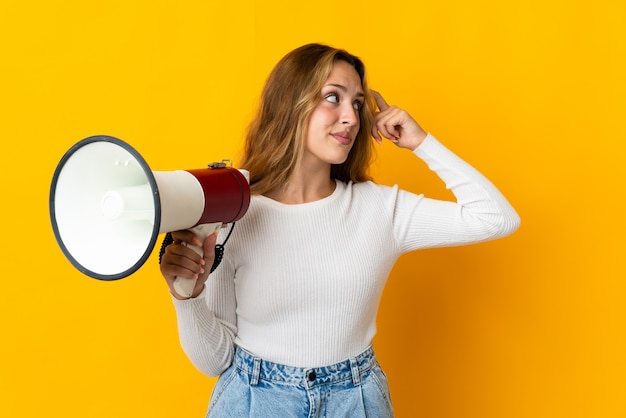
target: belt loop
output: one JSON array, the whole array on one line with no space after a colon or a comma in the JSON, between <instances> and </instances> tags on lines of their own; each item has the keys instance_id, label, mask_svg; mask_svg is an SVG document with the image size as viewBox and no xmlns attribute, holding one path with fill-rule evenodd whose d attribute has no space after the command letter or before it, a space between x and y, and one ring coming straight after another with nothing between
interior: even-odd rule
<instances>
[{"instance_id":1,"label":"belt loop","mask_svg":"<svg viewBox=\"0 0 626 418\"><path fill-rule=\"evenodd\" d=\"M361 384L360 373L360 372L356 358L352 357L349 361L350 361L350 365L351 369L353 382L355 386L359 386Z\"/></svg>"},{"instance_id":2,"label":"belt loop","mask_svg":"<svg viewBox=\"0 0 626 418\"><path fill-rule=\"evenodd\" d=\"M252 377L250 382L251 386L255 386L258 385L259 381L260 372L261 366L261 359L257 357L254 357L253 364Z\"/></svg>"}]
</instances>

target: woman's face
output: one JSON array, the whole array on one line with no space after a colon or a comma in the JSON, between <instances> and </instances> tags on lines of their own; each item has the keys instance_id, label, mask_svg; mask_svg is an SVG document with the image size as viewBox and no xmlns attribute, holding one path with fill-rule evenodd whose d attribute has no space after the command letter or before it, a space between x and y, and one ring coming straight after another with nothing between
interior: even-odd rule
<instances>
[{"instance_id":1,"label":"woman's face","mask_svg":"<svg viewBox=\"0 0 626 418\"><path fill-rule=\"evenodd\" d=\"M331 72L320 92L320 101L311 114L305 143L303 162L327 164L341 164L346 160L352 147L360 126L360 110L365 100L360 78L353 66L341 60L335 63Z\"/></svg>"}]
</instances>

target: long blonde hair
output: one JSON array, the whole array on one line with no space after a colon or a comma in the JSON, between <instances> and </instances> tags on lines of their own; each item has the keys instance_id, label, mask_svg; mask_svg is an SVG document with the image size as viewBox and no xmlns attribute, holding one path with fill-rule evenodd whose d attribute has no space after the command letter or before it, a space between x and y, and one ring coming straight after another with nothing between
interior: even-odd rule
<instances>
[{"instance_id":1,"label":"long blonde hair","mask_svg":"<svg viewBox=\"0 0 626 418\"><path fill-rule=\"evenodd\" d=\"M360 109L360 128L352 148L345 162L331 166L331 177L346 182L360 182L370 180L368 170L373 154L371 133L374 117L374 101L366 82L364 65L360 59L343 50L320 44L308 44L293 50L280 60L271 73L263 90L257 115L250 124L246 137L243 155L240 166L250 171L250 186L253 194L265 194L284 185L298 166L302 157L309 118L312 112L321 99L320 92L336 61L345 61L354 67L360 77L361 83L365 96L364 106Z\"/></svg>"}]
</instances>

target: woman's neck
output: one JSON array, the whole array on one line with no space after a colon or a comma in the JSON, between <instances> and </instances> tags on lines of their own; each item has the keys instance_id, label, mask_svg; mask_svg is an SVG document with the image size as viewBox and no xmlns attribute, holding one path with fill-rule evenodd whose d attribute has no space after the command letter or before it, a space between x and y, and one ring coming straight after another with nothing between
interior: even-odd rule
<instances>
[{"instance_id":1,"label":"woman's neck","mask_svg":"<svg viewBox=\"0 0 626 418\"><path fill-rule=\"evenodd\" d=\"M317 173L313 175L309 174L294 175L281 187L277 188L266 194L266 196L272 199L285 204L298 204L307 203L323 199L329 196L335 191L336 185L335 180L330 177L330 173Z\"/></svg>"}]
</instances>

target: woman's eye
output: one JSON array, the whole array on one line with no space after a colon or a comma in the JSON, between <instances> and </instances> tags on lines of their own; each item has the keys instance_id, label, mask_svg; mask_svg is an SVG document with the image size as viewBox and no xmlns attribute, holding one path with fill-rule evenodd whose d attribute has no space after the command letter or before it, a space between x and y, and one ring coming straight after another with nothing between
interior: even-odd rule
<instances>
[{"instance_id":1,"label":"woman's eye","mask_svg":"<svg viewBox=\"0 0 626 418\"><path fill-rule=\"evenodd\" d=\"M341 99L339 94L337 93L330 93L323 98L328 102L338 104L336 103L340 103ZM352 104L353 108L357 111L360 111L362 108L364 104L361 100L357 100Z\"/></svg>"},{"instance_id":2,"label":"woman's eye","mask_svg":"<svg viewBox=\"0 0 626 418\"><path fill-rule=\"evenodd\" d=\"M334 103L339 103L339 96L335 93L333 93L328 95L324 98L329 102Z\"/></svg>"}]
</instances>

